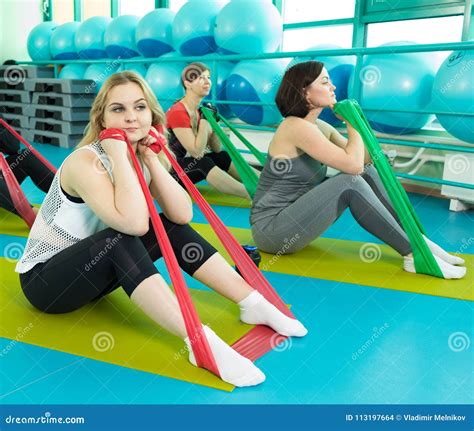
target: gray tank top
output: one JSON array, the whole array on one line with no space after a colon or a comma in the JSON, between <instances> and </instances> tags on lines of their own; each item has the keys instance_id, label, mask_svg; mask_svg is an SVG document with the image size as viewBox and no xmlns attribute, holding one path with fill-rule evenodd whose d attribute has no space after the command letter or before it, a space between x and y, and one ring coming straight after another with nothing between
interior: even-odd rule
<instances>
[{"instance_id":1,"label":"gray tank top","mask_svg":"<svg viewBox=\"0 0 474 431\"><path fill-rule=\"evenodd\" d=\"M303 154L294 158L274 158L269 155L268 156L259 180L258 186L254 197L250 220L252 225L260 221L276 215L282 210L297 200L298 198L323 181L326 177L327 167L304 152Z\"/></svg>"}]
</instances>

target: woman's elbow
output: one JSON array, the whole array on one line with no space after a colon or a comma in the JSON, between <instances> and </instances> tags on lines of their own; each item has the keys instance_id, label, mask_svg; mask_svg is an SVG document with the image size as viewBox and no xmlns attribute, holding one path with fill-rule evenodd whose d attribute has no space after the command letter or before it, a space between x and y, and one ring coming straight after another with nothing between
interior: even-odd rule
<instances>
[{"instance_id":1,"label":"woman's elbow","mask_svg":"<svg viewBox=\"0 0 474 431\"><path fill-rule=\"evenodd\" d=\"M171 221L177 224L182 225L188 224L192 221L193 215L192 205L190 208L175 214L174 213L172 217L168 217Z\"/></svg>"}]
</instances>

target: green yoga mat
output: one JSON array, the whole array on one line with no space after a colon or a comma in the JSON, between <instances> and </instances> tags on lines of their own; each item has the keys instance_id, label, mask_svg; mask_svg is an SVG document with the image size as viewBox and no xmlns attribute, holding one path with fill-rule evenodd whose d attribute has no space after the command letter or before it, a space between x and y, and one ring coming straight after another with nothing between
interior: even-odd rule
<instances>
[{"instance_id":1,"label":"green yoga mat","mask_svg":"<svg viewBox=\"0 0 474 431\"><path fill-rule=\"evenodd\" d=\"M405 272L402 268L402 258L393 249L386 245L375 244L326 238L318 238L303 250L293 254L279 256L262 252L262 261L259 268L267 271L336 281L390 289L474 301L474 255L461 255L465 259L468 270L466 276L460 280L445 280L421 274L413 274ZM196 223L192 226L210 242L231 262L226 252L209 225ZM254 244L250 229L235 228L229 228L241 244Z\"/></svg>"},{"instance_id":2,"label":"green yoga mat","mask_svg":"<svg viewBox=\"0 0 474 431\"><path fill-rule=\"evenodd\" d=\"M294 254L278 256L262 252L261 269L268 271L377 287L465 300L474 301L474 255L466 254L462 255L466 262L467 272L466 276L460 280L445 280L421 274L413 274L405 272L402 268L402 259L393 249L386 245L371 245L367 243L326 238L318 238L304 249ZM26 225L19 230L18 225L22 223L18 217L5 215L6 211L0 211L1 229L0 233L8 233L9 229L23 232L20 236L27 236L28 232ZM192 226L207 239L231 262L225 250L209 225L196 223ZM241 244L253 244L253 240L249 229L235 228L229 228Z\"/></svg>"},{"instance_id":3,"label":"green yoga mat","mask_svg":"<svg viewBox=\"0 0 474 431\"><path fill-rule=\"evenodd\" d=\"M207 185L199 185L198 188L200 192L209 204L214 205L226 206L242 208L250 208L251 204L249 200L235 196L222 193L218 191Z\"/></svg>"},{"instance_id":4,"label":"green yoga mat","mask_svg":"<svg viewBox=\"0 0 474 431\"><path fill-rule=\"evenodd\" d=\"M184 349L184 342L163 330L130 301L127 295L120 289L100 300L90 304L74 312L56 315L41 313L31 306L22 293L17 274L14 271L15 262L0 258L0 272L2 276L0 284L0 300L2 304L2 317L0 321L0 336L5 338L77 355L129 368L135 369L231 392L234 387L205 370L195 367L189 363L187 353ZM227 343L232 344L254 327L239 322L237 305L212 292L191 289L193 300L203 323L213 328Z\"/></svg>"}]
</instances>

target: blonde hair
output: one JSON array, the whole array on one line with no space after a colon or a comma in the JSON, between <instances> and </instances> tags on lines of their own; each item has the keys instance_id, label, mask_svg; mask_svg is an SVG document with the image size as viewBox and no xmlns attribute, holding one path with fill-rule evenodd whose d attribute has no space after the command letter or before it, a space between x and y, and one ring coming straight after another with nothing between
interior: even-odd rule
<instances>
[{"instance_id":1,"label":"blonde hair","mask_svg":"<svg viewBox=\"0 0 474 431\"><path fill-rule=\"evenodd\" d=\"M167 136L165 125L165 115L163 110L152 90L143 78L135 72L128 71L115 73L106 80L95 98L91 109L89 122L86 127L84 136L76 148L79 148L92 143L98 140L100 132L104 129L103 125L105 109L107 102L107 98L110 92L114 87L132 82L138 85L144 93L145 99L152 113L152 126L163 125L165 132L165 136ZM161 163L169 170L171 165L162 151L157 155Z\"/></svg>"}]
</instances>

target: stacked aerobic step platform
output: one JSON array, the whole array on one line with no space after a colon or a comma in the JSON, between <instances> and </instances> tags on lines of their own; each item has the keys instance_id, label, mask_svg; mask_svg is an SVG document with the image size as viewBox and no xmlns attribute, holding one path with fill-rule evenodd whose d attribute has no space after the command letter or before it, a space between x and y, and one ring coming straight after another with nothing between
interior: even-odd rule
<instances>
[{"instance_id":1,"label":"stacked aerobic step platform","mask_svg":"<svg viewBox=\"0 0 474 431\"><path fill-rule=\"evenodd\" d=\"M75 147L83 137L84 130L88 122L90 109L94 100L93 81L85 80L53 79L53 68L43 67L36 67L12 66L25 70L25 78L12 85L11 80L0 79L0 110L7 121L21 133L23 137L29 141L54 145L65 148Z\"/></svg>"}]
</instances>

